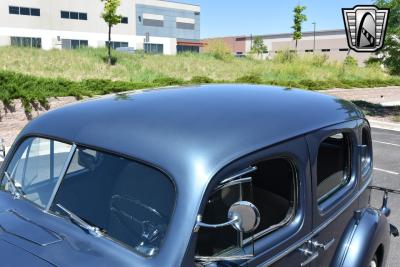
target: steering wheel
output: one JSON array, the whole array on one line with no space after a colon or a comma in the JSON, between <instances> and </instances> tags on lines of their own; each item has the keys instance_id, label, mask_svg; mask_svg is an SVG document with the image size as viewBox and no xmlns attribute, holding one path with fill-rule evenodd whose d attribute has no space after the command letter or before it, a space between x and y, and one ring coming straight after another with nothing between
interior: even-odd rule
<instances>
[{"instance_id":1,"label":"steering wheel","mask_svg":"<svg viewBox=\"0 0 400 267\"><path fill-rule=\"evenodd\" d=\"M166 226L166 218L155 209L137 199L128 196L120 195L113 195L111 199L110 208L111 213L120 223L124 225L126 229L138 236L145 244L144 245L154 247L159 247L159 241L161 241L165 234Z\"/></svg>"}]
</instances>

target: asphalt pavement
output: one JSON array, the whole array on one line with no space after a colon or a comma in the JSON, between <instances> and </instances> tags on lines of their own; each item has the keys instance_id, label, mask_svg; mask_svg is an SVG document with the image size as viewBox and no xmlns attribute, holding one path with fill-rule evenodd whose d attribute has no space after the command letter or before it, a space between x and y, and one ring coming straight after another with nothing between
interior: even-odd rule
<instances>
[{"instance_id":1,"label":"asphalt pavement","mask_svg":"<svg viewBox=\"0 0 400 267\"><path fill-rule=\"evenodd\" d=\"M372 135L374 155L374 165L373 184L379 186L400 190L400 132L373 128L372 131ZM389 258L387 263L387 267L400 267L400 237L397 238L391 237L391 245L389 253ZM392 212L389 218L389 221L400 229L400 195L389 195L389 206ZM382 193L378 192L374 192L372 196L372 202L373 206L378 207L382 204Z\"/></svg>"}]
</instances>

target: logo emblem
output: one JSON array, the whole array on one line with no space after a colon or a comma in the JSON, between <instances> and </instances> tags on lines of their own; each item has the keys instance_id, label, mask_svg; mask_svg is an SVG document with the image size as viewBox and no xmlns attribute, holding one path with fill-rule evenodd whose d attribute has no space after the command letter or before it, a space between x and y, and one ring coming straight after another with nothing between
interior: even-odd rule
<instances>
[{"instance_id":1,"label":"logo emblem","mask_svg":"<svg viewBox=\"0 0 400 267\"><path fill-rule=\"evenodd\" d=\"M386 31L387 21L389 13L389 9L379 9L378 7L371 5L358 5L351 9L347 8L342 9L348 44L350 48L357 52L374 52L382 48L384 43L384 39Z\"/></svg>"}]
</instances>

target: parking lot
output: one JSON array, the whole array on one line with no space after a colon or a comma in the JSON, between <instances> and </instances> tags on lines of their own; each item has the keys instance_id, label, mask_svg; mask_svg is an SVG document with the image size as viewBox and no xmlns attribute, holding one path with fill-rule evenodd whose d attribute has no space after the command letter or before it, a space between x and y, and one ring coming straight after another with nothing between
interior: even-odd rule
<instances>
[{"instance_id":1,"label":"parking lot","mask_svg":"<svg viewBox=\"0 0 400 267\"><path fill-rule=\"evenodd\" d=\"M374 153L374 173L373 184L400 190L400 132L391 131L379 129L373 129L372 134ZM400 195L390 195L389 204L392 211L389 221L400 229ZM400 266L400 238L391 238L391 246L389 254L388 267L396 267ZM373 196L372 202L374 206L380 206L382 202L382 193L374 193Z\"/></svg>"}]
</instances>

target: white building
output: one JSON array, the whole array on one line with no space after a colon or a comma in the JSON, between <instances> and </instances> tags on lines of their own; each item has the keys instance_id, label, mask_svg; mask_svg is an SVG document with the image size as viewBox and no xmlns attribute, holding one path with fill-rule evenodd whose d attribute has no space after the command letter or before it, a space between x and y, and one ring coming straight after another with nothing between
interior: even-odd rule
<instances>
[{"instance_id":1,"label":"white building","mask_svg":"<svg viewBox=\"0 0 400 267\"><path fill-rule=\"evenodd\" d=\"M108 39L108 27L101 17L104 3L99 0L0 0L0 45L5 46L9 45L30 46L46 49L69 49L83 46L98 47L105 47ZM198 51L200 44L200 6L160 0L121 0L121 5L118 10L119 14L123 16L121 23L112 28L112 41L111 45L115 48L120 46L138 49L143 49L148 52L170 54L182 51Z\"/></svg>"}]
</instances>

